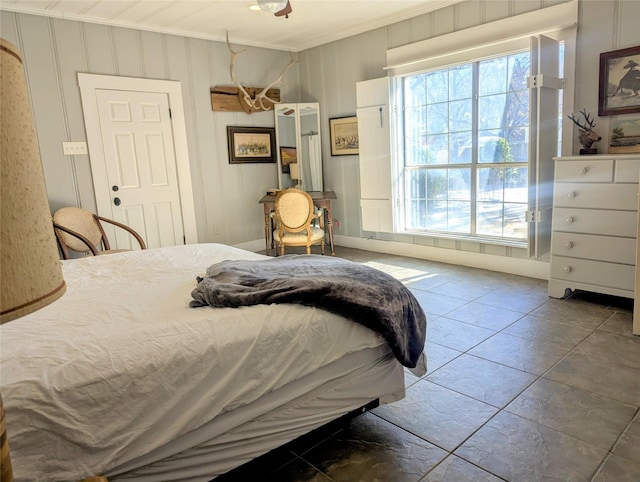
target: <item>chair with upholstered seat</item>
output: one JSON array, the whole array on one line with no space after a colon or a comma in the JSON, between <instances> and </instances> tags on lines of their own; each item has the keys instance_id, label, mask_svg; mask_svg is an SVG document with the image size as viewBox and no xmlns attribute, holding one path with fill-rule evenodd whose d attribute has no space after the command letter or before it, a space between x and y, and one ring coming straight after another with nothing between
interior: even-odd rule
<instances>
[{"instance_id":1,"label":"chair with upholstered seat","mask_svg":"<svg viewBox=\"0 0 640 482\"><path fill-rule=\"evenodd\" d=\"M322 223L322 218L314 212L314 205L311 196L305 191L295 188L290 188L279 192L275 201L275 217L277 226L273 233L273 238L280 250L281 255L285 255L285 246L305 246L307 255L311 253L310 247L317 244L321 244L321 253L324 254L325 235L324 228L312 225L317 219Z\"/></svg>"},{"instance_id":2,"label":"chair with upholstered seat","mask_svg":"<svg viewBox=\"0 0 640 482\"><path fill-rule=\"evenodd\" d=\"M72 257L70 251L86 254L96 255L127 251L126 249L112 249L106 234L101 223L105 222L124 230L130 234L137 242L141 249L146 249L146 244L140 235L132 228L116 221L95 214L81 208L71 207L65 207L56 211L53 216L53 224L56 237L63 259L68 259Z\"/></svg>"}]
</instances>

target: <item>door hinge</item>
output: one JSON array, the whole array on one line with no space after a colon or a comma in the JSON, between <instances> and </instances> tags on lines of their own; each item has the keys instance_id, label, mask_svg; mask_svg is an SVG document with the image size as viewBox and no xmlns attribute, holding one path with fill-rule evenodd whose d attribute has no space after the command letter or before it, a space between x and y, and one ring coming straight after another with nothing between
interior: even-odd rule
<instances>
[{"instance_id":1,"label":"door hinge","mask_svg":"<svg viewBox=\"0 0 640 482\"><path fill-rule=\"evenodd\" d=\"M526 222L533 222L537 223L542 221L541 211L526 211Z\"/></svg>"},{"instance_id":2,"label":"door hinge","mask_svg":"<svg viewBox=\"0 0 640 482\"><path fill-rule=\"evenodd\" d=\"M548 75L549 74L540 74L527 77L527 85L529 89L543 87L552 88L550 89L560 90L564 88L564 79Z\"/></svg>"},{"instance_id":3,"label":"door hinge","mask_svg":"<svg viewBox=\"0 0 640 482\"><path fill-rule=\"evenodd\" d=\"M169 110L169 118L172 119L172 112L170 107Z\"/></svg>"}]
</instances>

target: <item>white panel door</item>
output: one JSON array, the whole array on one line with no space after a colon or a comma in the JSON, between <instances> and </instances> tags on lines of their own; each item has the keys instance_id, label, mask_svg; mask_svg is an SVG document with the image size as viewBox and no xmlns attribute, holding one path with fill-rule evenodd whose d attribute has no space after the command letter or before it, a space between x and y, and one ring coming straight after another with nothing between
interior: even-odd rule
<instances>
[{"instance_id":1,"label":"white panel door","mask_svg":"<svg viewBox=\"0 0 640 482\"><path fill-rule=\"evenodd\" d=\"M165 93L97 89L96 95L104 153L104 171L107 175L107 183L94 177L95 190L109 188L110 206L98 206L98 212L130 226L141 234L150 248L184 244L184 233L176 166L175 151L168 97ZM131 247L131 240L127 235L115 230L117 248L126 249Z\"/></svg>"}]
</instances>

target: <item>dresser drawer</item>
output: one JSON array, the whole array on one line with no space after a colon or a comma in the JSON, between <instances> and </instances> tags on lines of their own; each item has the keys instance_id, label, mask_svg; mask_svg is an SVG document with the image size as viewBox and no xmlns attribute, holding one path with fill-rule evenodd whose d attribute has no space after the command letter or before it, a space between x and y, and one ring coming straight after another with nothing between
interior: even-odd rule
<instances>
[{"instance_id":1,"label":"dresser drawer","mask_svg":"<svg viewBox=\"0 0 640 482\"><path fill-rule=\"evenodd\" d=\"M619 183L621 182L638 183L640 176L640 159L626 159L622 160L616 160L615 169L615 173L614 180Z\"/></svg>"},{"instance_id":2,"label":"dresser drawer","mask_svg":"<svg viewBox=\"0 0 640 482\"><path fill-rule=\"evenodd\" d=\"M556 183L554 189L554 206L587 208L602 209L612 209L636 211L638 202L638 184L580 184Z\"/></svg>"},{"instance_id":3,"label":"dresser drawer","mask_svg":"<svg viewBox=\"0 0 640 482\"><path fill-rule=\"evenodd\" d=\"M635 280L635 266L569 258L560 256L552 256L551 269L551 276L552 278L585 283L602 286L633 291Z\"/></svg>"},{"instance_id":4,"label":"dresser drawer","mask_svg":"<svg viewBox=\"0 0 640 482\"><path fill-rule=\"evenodd\" d=\"M629 238L619 238L607 236L600 236L558 232L554 232L552 242L552 251L555 255L588 259L592 260L627 264L634 265L636 253L636 240Z\"/></svg>"},{"instance_id":5,"label":"dresser drawer","mask_svg":"<svg viewBox=\"0 0 640 482\"><path fill-rule=\"evenodd\" d=\"M635 239L637 235L637 213L629 211L613 211L597 210L562 208L554 208L553 212L552 229L554 232L558 231L574 233L591 234L628 237Z\"/></svg>"},{"instance_id":6,"label":"dresser drawer","mask_svg":"<svg viewBox=\"0 0 640 482\"><path fill-rule=\"evenodd\" d=\"M583 160L578 161L564 161L556 163L555 178L557 182L572 182L576 183L589 182L612 182L613 178L614 166L613 160Z\"/></svg>"}]
</instances>

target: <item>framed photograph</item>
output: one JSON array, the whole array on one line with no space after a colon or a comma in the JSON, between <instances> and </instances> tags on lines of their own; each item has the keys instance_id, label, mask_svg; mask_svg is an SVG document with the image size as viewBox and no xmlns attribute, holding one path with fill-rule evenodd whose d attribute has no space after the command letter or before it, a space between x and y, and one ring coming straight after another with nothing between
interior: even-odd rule
<instances>
[{"instance_id":1,"label":"framed photograph","mask_svg":"<svg viewBox=\"0 0 640 482\"><path fill-rule=\"evenodd\" d=\"M229 160L229 164L242 163L276 163L275 135L275 129L263 127L243 127L227 126L227 133Z\"/></svg>"},{"instance_id":2,"label":"framed photograph","mask_svg":"<svg viewBox=\"0 0 640 482\"><path fill-rule=\"evenodd\" d=\"M602 116L640 112L640 46L638 46L599 54L600 56L599 97L598 115Z\"/></svg>"},{"instance_id":3,"label":"framed photograph","mask_svg":"<svg viewBox=\"0 0 640 482\"><path fill-rule=\"evenodd\" d=\"M329 119L331 154L332 156L351 155L357 155L359 151L358 125L356 116L333 118Z\"/></svg>"},{"instance_id":4,"label":"framed photograph","mask_svg":"<svg viewBox=\"0 0 640 482\"><path fill-rule=\"evenodd\" d=\"M634 118L622 120L617 120L611 123L611 127L609 153L616 154L633 154L640 153L640 115Z\"/></svg>"},{"instance_id":5,"label":"framed photograph","mask_svg":"<svg viewBox=\"0 0 640 482\"><path fill-rule=\"evenodd\" d=\"M280 147L281 170L283 174L290 174L290 169L289 165L292 163L297 163L297 152L296 147L284 147Z\"/></svg>"}]
</instances>

